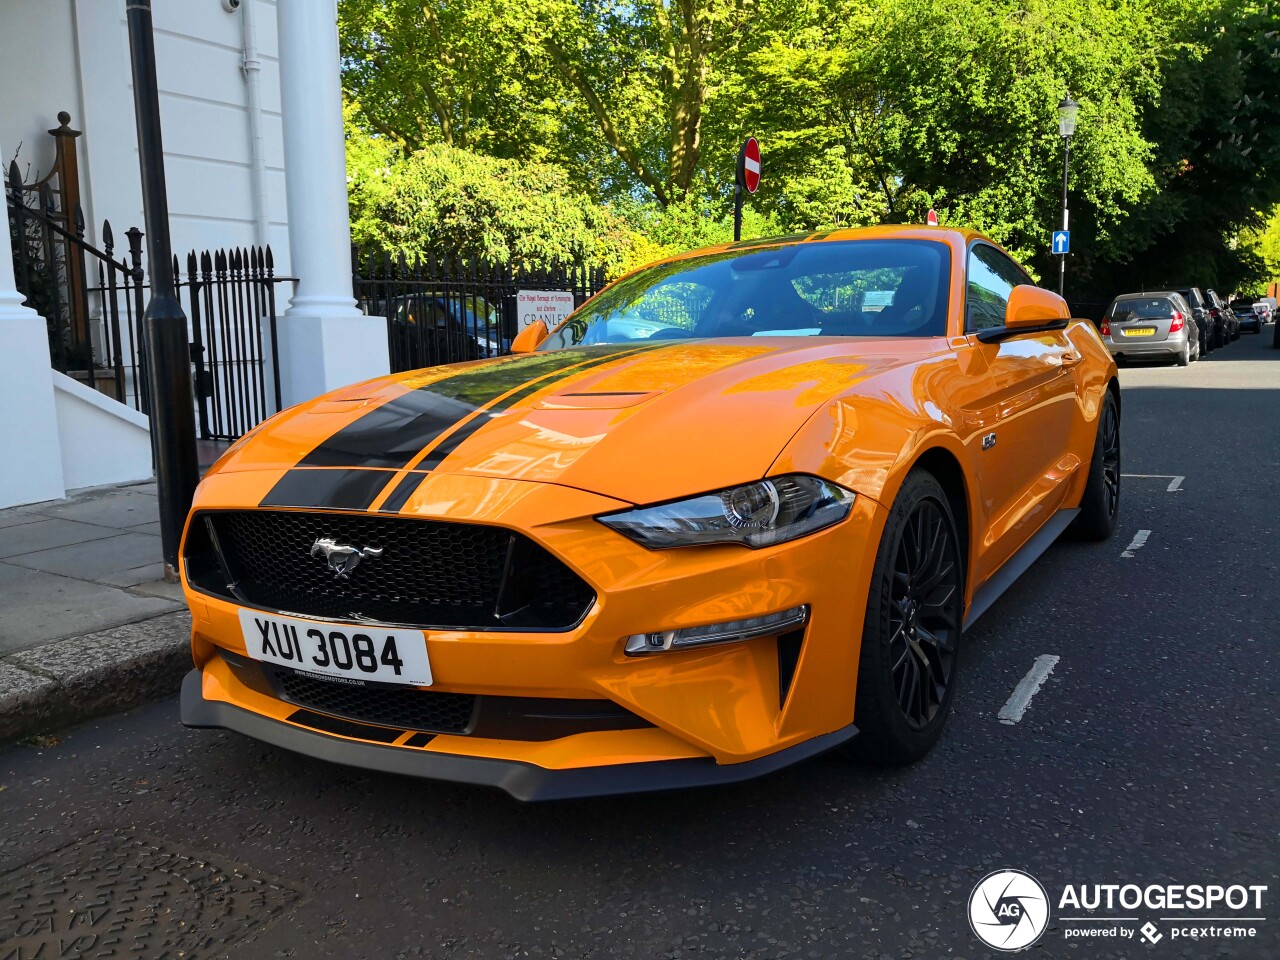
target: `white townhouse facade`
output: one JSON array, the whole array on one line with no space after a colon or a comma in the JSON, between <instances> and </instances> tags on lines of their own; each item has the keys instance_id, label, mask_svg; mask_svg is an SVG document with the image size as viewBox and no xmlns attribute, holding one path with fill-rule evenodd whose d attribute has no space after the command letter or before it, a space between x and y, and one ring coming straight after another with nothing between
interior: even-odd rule
<instances>
[{"instance_id":1,"label":"white townhouse facade","mask_svg":"<svg viewBox=\"0 0 1280 960\"><path fill-rule=\"evenodd\" d=\"M281 290L277 345L281 400L286 406L344 384L388 371L385 321L360 313L352 295L349 229L335 0L153 0L155 44L173 251L177 254L227 248L271 247L276 275L296 278ZM0 157L6 172L15 158L23 182L35 183L54 168L59 113L69 113L79 168L79 200L87 243L102 246L102 223L109 219L119 256L124 229L144 222L125 0L0 0ZM15 275L10 229L0 235L0 507L63 497L67 489L150 477L151 455L146 415L52 368L46 320L26 305ZM94 322L105 323L99 297Z\"/></svg>"}]
</instances>

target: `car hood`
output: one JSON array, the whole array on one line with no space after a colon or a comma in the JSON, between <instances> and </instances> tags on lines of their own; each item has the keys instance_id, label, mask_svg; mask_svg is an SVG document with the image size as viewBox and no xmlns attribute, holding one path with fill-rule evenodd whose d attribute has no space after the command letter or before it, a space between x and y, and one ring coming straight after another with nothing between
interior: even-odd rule
<instances>
[{"instance_id":1,"label":"car hood","mask_svg":"<svg viewBox=\"0 0 1280 960\"><path fill-rule=\"evenodd\" d=\"M560 484L634 503L658 502L761 478L797 430L827 401L852 391L878 395L874 377L945 350L945 340L801 337L597 346L460 364L384 378L346 388L280 413L239 443L215 466L216 471L270 470L288 473L294 486L314 485L337 471L385 471L384 478L362 473L365 487L378 486L383 509L403 507L425 475L443 473Z\"/></svg>"}]
</instances>

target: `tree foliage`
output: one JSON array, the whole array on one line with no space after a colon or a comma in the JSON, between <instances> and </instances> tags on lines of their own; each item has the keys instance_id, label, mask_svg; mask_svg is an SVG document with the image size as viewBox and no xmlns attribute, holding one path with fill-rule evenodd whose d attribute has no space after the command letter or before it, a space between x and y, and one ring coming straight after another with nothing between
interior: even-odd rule
<instances>
[{"instance_id":1,"label":"tree foliage","mask_svg":"<svg viewBox=\"0 0 1280 960\"><path fill-rule=\"evenodd\" d=\"M1052 268L1047 237L1060 218L1063 145L1057 129L1056 104L1068 91L1083 105L1071 149L1072 282L1081 289L1191 277L1220 289L1246 277L1258 264L1237 238L1280 200L1280 13L1267 0L741 0L339 0L345 87L354 120L365 132L398 148L394 162L416 163L414 203L435 183L420 166L443 161L438 144L520 164L549 164L567 211L604 207L629 221L619 261L727 235L734 155L748 132L763 142L765 175L747 232L920 220L932 205L946 221L982 228L1044 273ZM407 202L396 208L408 243L411 222ZM500 185L519 179L499 165ZM488 176L479 159L467 175Z\"/></svg>"},{"instance_id":2,"label":"tree foliage","mask_svg":"<svg viewBox=\"0 0 1280 960\"><path fill-rule=\"evenodd\" d=\"M562 169L548 164L495 158L443 144L431 144L408 154L384 139L370 138L356 131L348 134L349 188L353 242L362 249L381 251L407 257L474 255L490 263L502 263L520 267L542 267L555 263L592 262L617 271L625 263L633 240L627 223L607 208L573 189Z\"/></svg>"}]
</instances>

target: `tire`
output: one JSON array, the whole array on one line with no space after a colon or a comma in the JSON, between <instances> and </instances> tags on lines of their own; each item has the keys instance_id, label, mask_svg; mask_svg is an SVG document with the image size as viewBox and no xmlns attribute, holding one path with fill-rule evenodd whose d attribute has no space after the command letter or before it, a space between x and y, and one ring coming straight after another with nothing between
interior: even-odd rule
<instances>
[{"instance_id":1,"label":"tire","mask_svg":"<svg viewBox=\"0 0 1280 960\"><path fill-rule=\"evenodd\" d=\"M1272 347L1275 349L1280 349L1280 318L1273 324L1273 338Z\"/></svg>"},{"instance_id":2,"label":"tire","mask_svg":"<svg viewBox=\"0 0 1280 960\"><path fill-rule=\"evenodd\" d=\"M1185 367L1189 365L1190 361L1190 346L1188 342L1184 347L1180 354L1176 357L1175 362L1178 367Z\"/></svg>"},{"instance_id":3,"label":"tire","mask_svg":"<svg viewBox=\"0 0 1280 960\"><path fill-rule=\"evenodd\" d=\"M1226 346L1227 340L1227 335L1225 327L1215 325L1215 340L1214 344L1215 348L1221 348Z\"/></svg>"},{"instance_id":4,"label":"tire","mask_svg":"<svg viewBox=\"0 0 1280 960\"><path fill-rule=\"evenodd\" d=\"M1080 512L1070 527L1073 536L1081 540L1102 541L1109 539L1115 529L1120 501L1121 460L1119 407L1114 394L1108 389L1098 419L1098 427L1085 490L1081 500Z\"/></svg>"},{"instance_id":5,"label":"tire","mask_svg":"<svg viewBox=\"0 0 1280 960\"><path fill-rule=\"evenodd\" d=\"M898 766L919 760L934 746L942 732L954 698L962 629L965 561L947 495L933 475L919 468L909 474L889 513L872 572L858 670L854 720L860 732L847 751L858 760L885 766Z\"/></svg>"}]
</instances>

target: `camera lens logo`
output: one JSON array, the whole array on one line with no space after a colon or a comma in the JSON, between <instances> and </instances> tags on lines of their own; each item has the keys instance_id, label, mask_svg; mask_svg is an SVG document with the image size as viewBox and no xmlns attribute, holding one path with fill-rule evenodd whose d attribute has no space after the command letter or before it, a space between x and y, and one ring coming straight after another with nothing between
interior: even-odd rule
<instances>
[{"instance_id":1,"label":"camera lens logo","mask_svg":"<svg viewBox=\"0 0 1280 960\"><path fill-rule=\"evenodd\" d=\"M1018 870L1006 869L991 873L978 883L971 894L968 907L970 925L975 935L985 944L999 951L1014 952L1027 948L1039 940L1048 926L1049 916L1048 897L1043 887L1030 875Z\"/></svg>"}]
</instances>

